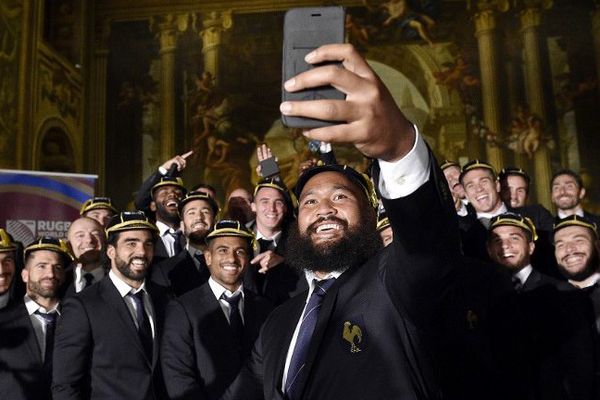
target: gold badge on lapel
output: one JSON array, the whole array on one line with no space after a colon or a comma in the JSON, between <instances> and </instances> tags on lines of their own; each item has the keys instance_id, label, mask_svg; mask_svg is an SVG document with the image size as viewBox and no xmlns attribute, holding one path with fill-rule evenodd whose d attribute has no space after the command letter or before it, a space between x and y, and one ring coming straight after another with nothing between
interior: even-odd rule
<instances>
[{"instance_id":1,"label":"gold badge on lapel","mask_svg":"<svg viewBox=\"0 0 600 400\"><path fill-rule=\"evenodd\" d=\"M362 350L356 345L361 343L363 335L361 328L357 325L352 325L352 323L347 320L344 324L343 334L342 332L343 339L350 343L350 349L351 353L356 353Z\"/></svg>"}]
</instances>

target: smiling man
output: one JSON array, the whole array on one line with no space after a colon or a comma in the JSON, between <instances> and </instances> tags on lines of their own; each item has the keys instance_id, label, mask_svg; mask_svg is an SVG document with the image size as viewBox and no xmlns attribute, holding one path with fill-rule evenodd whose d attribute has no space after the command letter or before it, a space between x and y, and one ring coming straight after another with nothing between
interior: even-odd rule
<instances>
[{"instance_id":1,"label":"smiling man","mask_svg":"<svg viewBox=\"0 0 600 400\"><path fill-rule=\"evenodd\" d=\"M253 234L238 221L224 220L219 222L206 238L208 246L204 253L210 273L210 277L207 283L187 293L171 303L167 310L165 329L161 351L162 366L169 397L175 399L191 398L206 399L218 399L240 370L244 361L249 355L260 328L271 308L264 300L243 286L242 279L252 257Z\"/></svg>"},{"instance_id":2,"label":"smiling man","mask_svg":"<svg viewBox=\"0 0 600 400\"><path fill-rule=\"evenodd\" d=\"M583 210L582 201L585 198L586 192L581 176L573 171L568 169L562 169L555 173L551 181L551 192L552 202L556 208L558 218L565 218L574 214L584 218L596 224L600 224L600 217L596 215Z\"/></svg>"},{"instance_id":3,"label":"smiling man","mask_svg":"<svg viewBox=\"0 0 600 400\"><path fill-rule=\"evenodd\" d=\"M154 265L150 273L150 279L162 286L169 287L175 296L179 296L205 283L210 275L206 265L204 254L206 247L205 238L213 227L215 218L219 212L219 207L215 200L204 191L195 191L187 194L178 205L179 213L181 219L180 228L186 240L186 247L175 256Z\"/></svg>"},{"instance_id":4,"label":"smiling man","mask_svg":"<svg viewBox=\"0 0 600 400\"><path fill-rule=\"evenodd\" d=\"M66 244L58 239L43 237L38 239L25 248L24 254L25 266L21 273L21 277L26 286L26 296L0 312L0 398L20 400L45 400L51 398L50 390L53 365L53 353L56 322L61 312L59 290L65 279L65 268L71 261Z\"/></svg>"},{"instance_id":5,"label":"smiling man","mask_svg":"<svg viewBox=\"0 0 600 400\"><path fill-rule=\"evenodd\" d=\"M11 289L15 280L16 264L16 256L17 246L10 235L5 230L0 228L0 310L6 307L12 299L11 296Z\"/></svg>"},{"instance_id":6,"label":"smiling man","mask_svg":"<svg viewBox=\"0 0 600 400\"><path fill-rule=\"evenodd\" d=\"M179 230L180 226L180 218L178 210L179 203L186 193L182 178L162 177L159 182L154 185L151 190L152 200L150 204L150 210L155 213L156 225L159 231L159 241L157 241L154 256L154 264L173 256L182 251L181 235Z\"/></svg>"},{"instance_id":7,"label":"smiling man","mask_svg":"<svg viewBox=\"0 0 600 400\"><path fill-rule=\"evenodd\" d=\"M526 348L534 370L532 382L532 386L539 399L596 399L596 388L594 348L594 335L585 313L585 300L564 281L559 281L540 272L532 267L531 260L537 238L536 230L532 222L527 218L515 213L504 213L491 219L488 241L488 251L491 259L510 273L526 323L527 331L517 333L527 337L528 344Z\"/></svg>"},{"instance_id":8,"label":"smiling man","mask_svg":"<svg viewBox=\"0 0 600 400\"><path fill-rule=\"evenodd\" d=\"M104 228L96 220L89 217L83 217L76 220L71 224L67 233L68 244L71 252L75 259L75 267L67 271L67 285L65 295L67 297L79 292L104 278L106 271L103 265L101 257L106 238Z\"/></svg>"},{"instance_id":9,"label":"smiling man","mask_svg":"<svg viewBox=\"0 0 600 400\"><path fill-rule=\"evenodd\" d=\"M164 310L167 300L167 290L147 280L146 276L152 260L157 233L156 227L140 212L123 212L113 217L106 230L107 235L105 255L110 263L110 271L107 278L66 300L63 309L63 315L57 329L54 363L56 367L53 376L53 399L126 399L146 399L165 398L164 386L158 363L158 349L163 328Z\"/></svg>"}]
</instances>

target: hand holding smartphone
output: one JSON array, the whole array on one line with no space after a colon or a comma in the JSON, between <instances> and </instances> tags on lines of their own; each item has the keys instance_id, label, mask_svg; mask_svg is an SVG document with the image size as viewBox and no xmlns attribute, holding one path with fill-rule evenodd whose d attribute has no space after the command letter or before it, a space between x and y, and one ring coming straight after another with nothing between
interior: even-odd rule
<instances>
[{"instance_id":1,"label":"hand holding smartphone","mask_svg":"<svg viewBox=\"0 0 600 400\"><path fill-rule=\"evenodd\" d=\"M288 10L285 15L284 22L283 69L282 77L284 82L301 73L316 67L307 63L304 59L307 54L319 47L326 44L344 43L344 26L345 12L343 7L318 7L316 8L297 8ZM328 85L295 92L288 92L282 88L282 101L294 101L328 99L334 99L345 100L345 94ZM313 128L337 124L337 122L300 117L294 117L282 115L282 120L285 126L295 128Z\"/></svg>"}]
</instances>

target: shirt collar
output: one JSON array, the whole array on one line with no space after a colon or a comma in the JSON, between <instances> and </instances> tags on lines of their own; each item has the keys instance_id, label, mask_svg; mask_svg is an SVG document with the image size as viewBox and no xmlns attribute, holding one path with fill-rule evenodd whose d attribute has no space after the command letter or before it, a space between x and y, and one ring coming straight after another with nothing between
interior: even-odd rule
<instances>
[{"instance_id":1,"label":"shirt collar","mask_svg":"<svg viewBox=\"0 0 600 400\"><path fill-rule=\"evenodd\" d=\"M220 300L224 293L226 297L230 297L237 294L237 293L241 293L242 299L244 298L243 285L242 283L233 293L218 283L211 277L210 277L208 281L209 286L217 300Z\"/></svg>"},{"instance_id":2,"label":"shirt collar","mask_svg":"<svg viewBox=\"0 0 600 400\"><path fill-rule=\"evenodd\" d=\"M282 231L277 232L276 234L269 238L265 237L257 228L256 231L256 240L261 239L271 240L273 241L275 246L277 246L277 244L282 233Z\"/></svg>"},{"instance_id":3,"label":"shirt collar","mask_svg":"<svg viewBox=\"0 0 600 400\"><path fill-rule=\"evenodd\" d=\"M518 278L521 284L524 285L532 271L533 270L531 264L529 264L514 274L512 275L517 278Z\"/></svg>"},{"instance_id":4,"label":"shirt collar","mask_svg":"<svg viewBox=\"0 0 600 400\"><path fill-rule=\"evenodd\" d=\"M505 204L502 202L499 208L495 211L490 213L486 213L482 212L482 213L477 212L477 217L478 219L482 218L486 218L490 219L496 216L507 212L508 210Z\"/></svg>"},{"instance_id":5,"label":"shirt collar","mask_svg":"<svg viewBox=\"0 0 600 400\"><path fill-rule=\"evenodd\" d=\"M24 302L29 316L33 315L38 310L42 313L49 313L55 311L60 316L59 303L56 304L54 308L48 310L43 307L37 303L30 297L26 294L24 297Z\"/></svg>"},{"instance_id":6,"label":"shirt collar","mask_svg":"<svg viewBox=\"0 0 600 400\"><path fill-rule=\"evenodd\" d=\"M565 218L574 214L575 214L581 217L584 217L584 213L583 209L579 206L578 206L574 213L567 213L564 211L560 209L558 209L557 214L557 216L561 219Z\"/></svg>"},{"instance_id":7,"label":"shirt collar","mask_svg":"<svg viewBox=\"0 0 600 400\"><path fill-rule=\"evenodd\" d=\"M161 221L156 221L156 226L159 230L159 233L161 237L165 235L168 231L170 233L174 233L177 231Z\"/></svg>"},{"instance_id":8,"label":"shirt collar","mask_svg":"<svg viewBox=\"0 0 600 400\"><path fill-rule=\"evenodd\" d=\"M305 277L309 286L309 294L307 297L307 303L310 296L314 289L314 280L318 280L316 281L323 280L333 278L337 279L342 275L344 271L333 271L329 273L326 277L321 279L317 278L316 274L312 271L305 270Z\"/></svg>"},{"instance_id":9,"label":"shirt collar","mask_svg":"<svg viewBox=\"0 0 600 400\"><path fill-rule=\"evenodd\" d=\"M83 269L82 264L78 263L75 269L75 281L78 282L82 280L85 273L90 273L94 277L94 281L96 282L100 280L105 276L105 272L103 267L101 265L91 271L85 271L84 273Z\"/></svg>"},{"instance_id":10,"label":"shirt collar","mask_svg":"<svg viewBox=\"0 0 600 400\"><path fill-rule=\"evenodd\" d=\"M134 288L129 285L122 280L111 270L109 273L109 277L117 289L121 297L125 297L128 293L137 293L141 291L145 291L145 279L139 288Z\"/></svg>"},{"instance_id":11,"label":"shirt collar","mask_svg":"<svg viewBox=\"0 0 600 400\"><path fill-rule=\"evenodd\" d=\"M575 283L571 280L568 281L577 287L582 288L591 287L600 281L600 272L596 272L593 274L585 280L585 284L583 286L579 281L579 284Z\"/></svg>"}]
</instances>

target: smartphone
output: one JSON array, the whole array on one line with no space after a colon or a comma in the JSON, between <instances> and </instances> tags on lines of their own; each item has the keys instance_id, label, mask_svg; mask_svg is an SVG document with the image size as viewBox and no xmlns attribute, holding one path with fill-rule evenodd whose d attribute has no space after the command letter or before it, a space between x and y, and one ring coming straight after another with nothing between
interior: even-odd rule
<instances>
[{"instance_id":1,"label":"smartphone","mask_svg":"<svg viewBox=\"0 0 600 400\"><path fill-rule=\"evenodd\" d=\"M282 70L282 83L302 72L309 70L322 64L314 66L305 62L304 58L308 53L321 46L327 44L344 43L344 27L345 11L343 7L317 7L315 8L295 8L287 11L284 18L284 32ZM345 100L345 94L328 85L292 93L285 90L282 84L282 101L293 101L327 99L334 99ZM282 120L285 126L293 128L313 128L337 124L341 121L326 121L301 117L293 117L282 115Z\"/></svg>"},{"instance_id":2,"label":"smartphone","mask_svg":"<svg viewBox=\"0 0 600 400\"><path fill-rule=\"evenodd\" d=\"M270 157L258 162L261 167L261 173L264 179L265 178L271 178L275 176L279 175L280 171L279 167L274 157Z\"/></svg>"}]
</instances>

